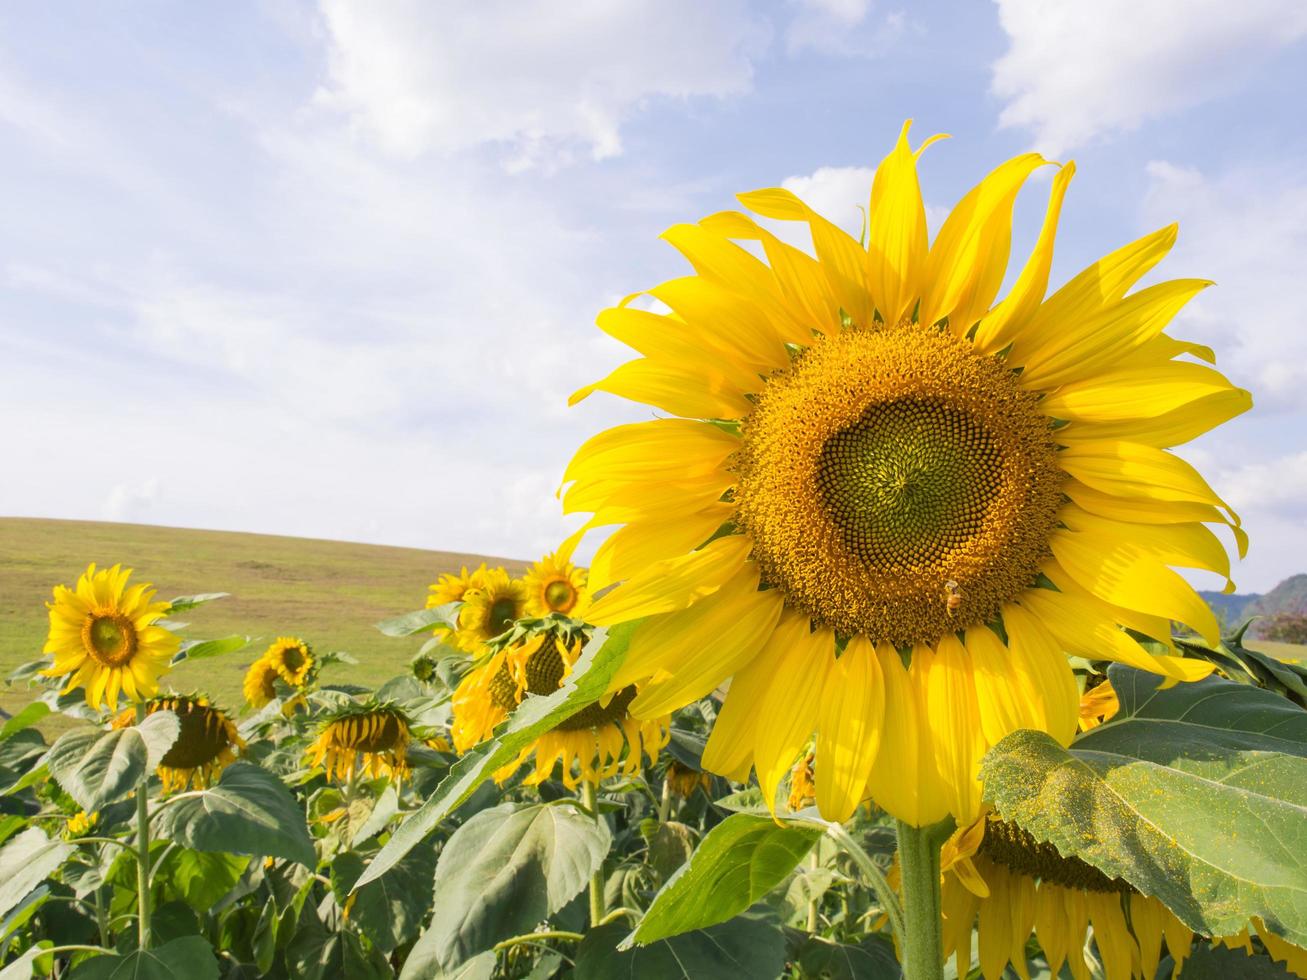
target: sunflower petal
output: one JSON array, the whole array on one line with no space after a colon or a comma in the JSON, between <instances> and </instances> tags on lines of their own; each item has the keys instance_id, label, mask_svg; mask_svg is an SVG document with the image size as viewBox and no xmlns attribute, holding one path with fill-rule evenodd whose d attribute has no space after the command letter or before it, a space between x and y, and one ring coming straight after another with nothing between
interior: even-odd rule
<instances>
[{"instance_id":1,"label":"sunflower petal","mask_svg":"<svg viewBox=\"0 0 1307 980\"><path fill-rule=\"evenodd\" d=\"M869 640L862 634L850 640L842 656L829 669L821 700L815 768L816 796L819 809L825 819L841 822L848 820L865 796L872 767L880 748L884 714L884 692L879 663Z\"/></svg>"}]
</instances>

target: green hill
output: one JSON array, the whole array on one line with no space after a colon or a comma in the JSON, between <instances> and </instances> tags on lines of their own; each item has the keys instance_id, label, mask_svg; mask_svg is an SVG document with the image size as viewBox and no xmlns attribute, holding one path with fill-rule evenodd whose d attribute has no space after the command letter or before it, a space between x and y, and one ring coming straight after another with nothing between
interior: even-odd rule
<instances>
[{"instance_id":1,"label":"green hill","mask_svg":"<svg viewBox=\"0 0 1307 980\"><path fill-rule=\"evenodd\" d=\"M424 606L427 585L440 573L487 561L520 573L524 563L474 555L286 537L94 522L0 518L0 678L19 664L39 658L49 624L45 608L54 584L72 585L91 560L103 567L120 562L135 569L133 581L153 581L162 598L205 592L227 592L231 595L186 613L184 636L205 639L240 633L254 638L245 650L217 659L184 664L165 677L165 682L181 692L200 687L228 707L238 707L243 670L279 635L300 635L321 650L346 650L361 662L359 666L332 666L327 679L372 686L402 672L423 638L388 639L372 627L377 621ZM0 705L10 711L29 700L24 689L0 692Z\"/></svg>"}]
</instances>

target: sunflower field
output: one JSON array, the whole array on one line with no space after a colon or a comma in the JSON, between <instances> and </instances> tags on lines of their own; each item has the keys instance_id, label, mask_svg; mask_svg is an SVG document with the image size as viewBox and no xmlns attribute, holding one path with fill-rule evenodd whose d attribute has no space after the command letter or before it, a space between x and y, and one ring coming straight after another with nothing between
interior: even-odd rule
<instances>
[{"instance_id":1,"label":"sunflower field","mask_svg":"<svg viewBox=\"0 0 1307 980\"><path fill-rule=\"evenodd\" d=\"M655 417L606 429L581 446L564 471L561 505L586 523L520 578L487 566L439 576L422 607L377 624L388 637L429 636L407 672L374 689L323 680L331 637L278 636L247 669L241 706L168 687L168 670L184 661L239 655L246 637L190 638L184 614L222 592L163 600L128 569L88 567L73 586L53 586L45 653L8 677L34 699L0 727L0 978L459 978L465 980L941 979L1307 977L1307 669L1247 648L1242 628L1227 636L1179 568L1231 577L1230 553L1248 547L1238 516L1174 449L1249 409L1252 397L1216 371L1214 351L1167 335L1168 322L1209 282L1184 278L1138 286L1175 243L1175 225L1128 244L1048 291L1059 212L1076 168L1027 153L990 171L930 236L915 164L933 138L912 146L907 125L875 173L862 239L851 237L781 188L739 195L742 206L665 232L691 271L601 312L597 325L640 355L572 398L603 391L651 408ZM1016 195L1040 168L1054 167L1040 236L1004 296ZM777 222L797 222L811 237L811 252L777 236ZM575 549L597 531L606 534L584 568Z\"/></svg>"}]
</instances>

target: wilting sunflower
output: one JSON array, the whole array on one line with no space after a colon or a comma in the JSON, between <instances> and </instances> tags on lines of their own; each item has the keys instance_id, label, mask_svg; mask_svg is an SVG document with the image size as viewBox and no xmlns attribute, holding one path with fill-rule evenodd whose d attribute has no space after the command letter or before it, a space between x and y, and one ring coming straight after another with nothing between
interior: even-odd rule
<instances>
[{"instance_id":1,"label":"wilting sunflower","mask_svg":"<svg viewBox=\"0 0 1307 980\"><path fill-rule=\"evenodd\" d=\"M302 687L307 680L315 662L309 644L300 638L292 637L278 637L274 643L270 645L263 655L263 659L270 663L285 683L292 687Z\"/></svg>"},{"instance_id":2,"label":"wilting sunflower","mask_svg":"<svg viewBox=\"0 0 1307 980\"><path fill-rule=\"evenodd\" d=\"M235 761L237 752L246 746L230 718L220 709L212 705L206 697L191 695L169 695L153 699L146 703L147 715L164 710L177 714L180 724L177 739L160 760L157 770L164 792L183 791L192 787L199 789L209 786L231 762ZM130 709L118 714L113 723L113 728L127 728L137 723L134 712Z\"/></svg>"},{"instance_id":3,"label":"wilting sunflower","mask_svg":"<svg viewBox=\"0 0 1307 980\"><path fill-rule=\"evenodd\" d=\"M258 658L248 669L243 680L242 689L245 700L254 708L262 708L277 696L275 682L279 675L276 665L265 657Z\"/></svg>"},{"instance_id":4,"label":"wilting sunflower","mask_svg":"<svg viewBox=\"0 0 1307 980\"><path fill-rule=\"evenodd\" d=\"M328 717L321 726L318 738L306 753L312 766L323 765L329 778L348 780L356 770L373 778L384 776L400 781L408 775L407 750L411 740L409 719L402 711L393 705L370 702L351 706Z\"/></svg>"},{"instance_id":5,"label":"wilting sunflower","mask_svg":"<svg viewBox=\"0 0 1307 980\"><path fill-rule=\"evenodd\" d=\"M1025 948L1032 933L1037 937L1052 975L1058 975L1064 961L1075 980L1089 980L1092 974L1084 951L1090 926L1106 980L1153 980L1165 947L1175 962L1177 976L1190 950L1194 933L1156 898L1143 895L1121 879L1111 879L1085 861L1062 856L1053 845L1039 842L1017 825L989 815L955 834L943 849L944 956L955 955L959 977L967 974L971 960L973 927L977 936L979 963L984 980L1000 980L1009 962L1020 977L1029 978ZM1307 953L1269 932L1259 918L1252 924L1272 957L1285 962L1301 976L1307 968ZM1254 953L1247 930L1221 942Z\"/></svg>"},{"instance_id":6,"label":"wilting sunflower","mask_svg":"<svg viewBox=\"0 0 1307 980\"><path fill-rule=\"evenodd\" d=\"M449 573L442 574L434 585L430 586L426 604L429 609L450 603L463 600L469 589L479 588L487 566L483 563L477 570L470 572L464 565L459 574Z\"/></svg>"},{"instance_id":7,"label":"wilting sunflower","mask_svg":"<svg viewBox=\"0 0 1307 980\"><path fill-rule=\"evenodd\" d=\"M710 791L712 778L710 774L683 764L675 759L671 759L668 763L664 774L664 778L668 791L683 799L688 799L698 788L702 788L706 793Z\"/></svg>"},{"instance_id":8,"label":"wilting sunflower","mask_svg":"<svg viewBox=\"0 0 1307 980\"><path fill-rule=\"evenodd\" d=\"M541 560L530 567L522 579L528 596L525 611L528 616L542 617L554 612L575 618L581 618L588 604L587 577L585 569L576 567L570 560L570 547L544 556Z\"/></svg>"},{"instance_id":9,"label":"wilting sunflower","mask_svg":"<svg viewBox=\"0 0 1307 980\"><path fill-rule=\"evenodd\" d=\"M637 722L626 710L637 693L633 686L614 692L608 699L586 707L526 746L513 761L493 774L496 781L504 782L534 754L535 768L524 780L525 785L536 785L551 777L556 764L561 763L561 778L568 788L576 788L582 780L596 782L621 772L630 776L640 769L642 754L653 759L668 740L668 717ZM496 652L464 677L452 697L453 719L451 730L455 749L461 753L493 734L494 727L510 715L527 695L547 695L559 690L581 650L581 640L564 638L552 630Z\"/></svg>"},{"instance_id":10,"label":"wilting sunflower","mask_svg":"<svg viewBox=\"0 0 1307 980\"><path fill-rule=\"evenodd\" d=\"M1216 640L1216 618L1172 565L1229 573L1228 554L1206 523L1228 524L1245 547L1237 517L1191 466L1167 451L1249 408L1250 397L1208 366L1212 351L1162 334L1163 327L1207 282L1179 279L1128 292L1171 248L1177 229L1169 226L1108 255L1045 299L1057 220L1074 165L1059 166L1034 251L1005 299L995 302L1010 252L1012 203L1029 174L1049 162L1029 153L1002 164L962 199L930 242L907 126L874 175L865 248L785 189L745 193L741 203L766 218L806 223L816 257L787 244L743 213L725 212L665 232L695 272L647 291L672 312L656 314L627 303L599 314L599 326L643 355L573 397L605 390L678 416L618 426L583 444L564 474L566 511L592 513L588 527L618 525L589 566L592 590L622 583L593 603L586 619L601 625L650 617L635 634L613 688L643 684L630 710L641 719L662 715L734 679L703 759L709 769L741 780L755 766L767 799L815 730L817 734L816 797L823 816L843 821L868 795L908 824L924 825L950 812L964 825L979 814L978 760L991 744L1017 728L1040 729L1067 743L1076 729L1078 694L1066 653L1115 660L1184 681L1204 676L1211 665L1147 651L1121 625L1170 645L1172 620Z\"/></svg>"},{"instance_id":11,"label":"wilting sunflower","mask_svg":"<svg viewBox=\"0 0 1307 980\"><path fill-rule=\"evenodd\" d=\"M485 569L479 576L479 583L465 593L457 621L458 627L453 636L455 644L467 651L477 653L482 651L487 641L507 630L514 621L526 615L527 591L523 581L512 579L503 568Z\"/></svg>"},{"instance_id":12,"label":"wilting sunflower","mask_svg":"<svg viewBox=\"0 0 1307 980\"><path fill-rule=\"evenodd\" d=\"M103 703L115 708L120 690L130 702L144 701L158 690L158 677L170 668L171 659L180 647L180 638L156 623L170 609L170 602L152 602L155 592L148 583L126 586L132 571L119 565L98 572L92 562L72 590L62 585L54 587L54 603L48 603L50 628L44 651L55 656L52 666L40 672L46 676L70 675L64 693L82 685L88 704L97 708Z\"/></svg>"}]
</instances>

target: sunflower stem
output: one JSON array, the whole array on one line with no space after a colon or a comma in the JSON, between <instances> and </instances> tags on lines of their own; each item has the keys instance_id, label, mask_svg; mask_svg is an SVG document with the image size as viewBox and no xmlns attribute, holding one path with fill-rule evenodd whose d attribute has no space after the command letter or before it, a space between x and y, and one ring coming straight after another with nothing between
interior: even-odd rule
<instances>
[{"instance_id":1,"label":"sunflower stem","mask_svg":"<svg viewBox=\"0 0 1307 980\"><path fill-rule=\"evenodd\" d=\"M942 980L943 974L940 856L944 835L940 832L947 822L929 827L918 827L899 821L897 825L898 854L900 862L904 927L901 943L904 958L903 971L904 980Z\"/></svg>"},{"instance_id":2,"label":"sunflower stem","mask_svg":"<svg viewBox=\"0 0 1307 980\"><path fill-rule=\"evenodd\" d=\"M604 918L605 914L603 865L591 875L589 886L589 903L590 921L592 928L598 927ZM596 822L602 819L597 802L597 786L593 780L585 779L581 783L583 805Z\"/></svg>"},{"instance_id":3,"label":"sunflower stem","mask_svg":"<svg viewBox=\"0 0 1307 980\"><path fill-rule=\"evenodd\" d=\"M669 820L672 802L672 793L670 780L665 776L664 777L658 812L658 819L660 823L664 823Z\"/></svg>"},{"instance_id":4,"label":"sunflower stem","mask_svg":"<svg viewBox=\"0 0 1307 980\"><path fill-rule=\"evenodd\" d=\"M818 898L814 897L808 901L806 931L810 934L816 934L819 928L820 920L820 902ZM809 868L814 871L820 870L821 864L818 854L818 846L814 846L809 853Z\"/></svg>"},{"instance_id":5,"label":"sunflower stem","mask_svg":"<svg viewBox=\"0 0 1307 980\"><path fill-rule=\"evenodd\" d=\"M138 949L149 950L151 942L150 907L150 842L148 820L148 797L149 767L147 766L141 776L136 793L138 913ZM147 712L144 703L136 703L136 722L138 726L145 720Z\"/></svg>"}]
</instances>

